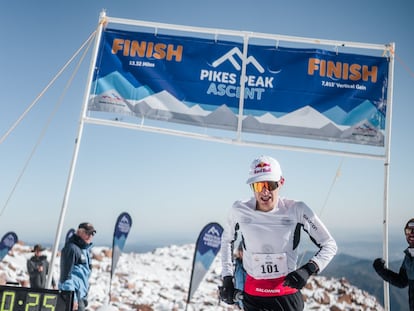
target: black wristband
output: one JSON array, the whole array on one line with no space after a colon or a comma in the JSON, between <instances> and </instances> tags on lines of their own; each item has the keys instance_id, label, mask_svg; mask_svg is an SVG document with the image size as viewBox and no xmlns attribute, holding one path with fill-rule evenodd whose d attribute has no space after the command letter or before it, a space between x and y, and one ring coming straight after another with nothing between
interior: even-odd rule
<instances>
[{"instance_id":1,"label":"black wristband","mask_svg":"<svg viewBox=\"0 0 414 311\"><path fill-rule=\"evenodd\" d=\"M319 269L319 268L316 263L312 262L314 261L310 261L305 265L305 269L308 271L309 275L312 275L317 273Z\"/></svg>"}]
</instances>

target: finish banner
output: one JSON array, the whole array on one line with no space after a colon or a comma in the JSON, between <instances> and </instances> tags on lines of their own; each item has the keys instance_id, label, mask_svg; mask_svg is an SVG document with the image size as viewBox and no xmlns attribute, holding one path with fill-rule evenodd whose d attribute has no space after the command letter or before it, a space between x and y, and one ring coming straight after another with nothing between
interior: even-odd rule
<instances>
[{"instance_id":1,"label":"finish banner","mask_svg":"<svg viewBox=\"0 0 414 311\"><path fill-rule=\"evenodd\" d=\"M193 263L188 295L187 302L188 304L190 302L191 298L199 286L205 275L209 269L220 249L221 245L221 240L223 229L221 225L217 223L213 222L206 225L201 231L197 240L195 247L195 251L193 259Z\"/></svg>"},{"instance_id":2,"label":"finish banner","mask_svg":"<svg viewBox=\"0 0 414 311\"><path fill-rule=\"evenodd\" d=\"M386 120L389 58L385 57L352 54L311 48L300 48L247 44L245 50L242 42L238 42L109 29L105 29L102 33L88 106L88 111L101 111L134 116L139 118L166 121L203 127L248 133L284 136L380 146L384 146L384 140Z\"/></svg>"}]
</instances>

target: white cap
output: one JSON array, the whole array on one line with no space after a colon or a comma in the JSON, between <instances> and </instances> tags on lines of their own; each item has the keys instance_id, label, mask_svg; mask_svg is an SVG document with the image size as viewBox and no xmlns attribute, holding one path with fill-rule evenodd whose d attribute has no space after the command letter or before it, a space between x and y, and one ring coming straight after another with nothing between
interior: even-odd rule
<instances>
[{"instance_id":1,"label":"white cap","mask_svg":"<svg viewBox=\"0 0 414 311\"><path fill-rule=\"evenodd\" d=\"M282 173L279 162L273 158L268 156L262 155L252 161L250 168L249 177L246 182L248 184L261 181L279 181L282 177Z\"/></svg>"}]
</instances>

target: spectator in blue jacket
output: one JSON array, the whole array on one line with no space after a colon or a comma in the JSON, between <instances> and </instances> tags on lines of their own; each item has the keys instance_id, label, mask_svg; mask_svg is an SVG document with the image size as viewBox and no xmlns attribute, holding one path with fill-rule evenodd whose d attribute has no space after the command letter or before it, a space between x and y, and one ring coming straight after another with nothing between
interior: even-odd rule
<instances>
[{"instance_id":1,"label":"spectator in blue jacket","mask_svg":"<svg viewBox=\"0 0 414 311\"><path fill-rule=\"evenodd\" d=\"M61 252L60 275L59 289L62 290L74 291L73 311L85 311L86 307L88 303L87 299L89 287L89 280L91 273L92 264L91 257L92 240L97 231L91 223L84 222L84 223L79 224L77 231L69 238Z\"/></svg>"},{"instance_id":2,"label":"spectator in blue jacket","mask_svg":"<svg viewBox=\"0 0 414 311\"><path fill-rule=\"evenodd\" d=\"M405 256L401 266L398 273L395 272L389 269L385 266L385 261L381 258L377 258L373 263L374 268L377 273L383 280L388 282L391 284L400 288L403 288L408 286L409 304L410 311L414 311L414 217L407 222L404 231L408 245L408 248L404 250Z\"/></svg>"}]
</instances>

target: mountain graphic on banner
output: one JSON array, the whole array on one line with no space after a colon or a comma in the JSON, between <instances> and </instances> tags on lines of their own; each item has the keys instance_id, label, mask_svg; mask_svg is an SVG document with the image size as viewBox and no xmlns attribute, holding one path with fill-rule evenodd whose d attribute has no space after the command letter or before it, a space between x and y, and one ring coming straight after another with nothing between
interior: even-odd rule
<instances>
[{"instance_id":1,"label":"mountain graphic on banner","mask_svg":"<svg viewBox=\"0 0 414 311\"><path fill-rule=\"evenodd\" d=\"M95 93L100 94L105 93L111 90L116 89L122 98L127 98L130 100L139 100L151 95L155 93L149 87L145 86L134 87L123 75L118 72L113 72L104 77L96 81L96 88ZM135 90L132 93L131 90Z\"/></svg>"},{"instance_id":2,"label":"mountain graphic on banner","mask_svg":"<svg viewBox=\"0 0 414 311\"><path fill-rule=\"evenodd\" d=\"M96 95L91 96L89 102L89 110L125 114L133 116L158 120L235 131L238 124L238 113L224 104L213 110L207 110L197 103L186 104L186 102L180 101L167 91L164 90L158 93L154 93L146 86L135 88L117 73L113 73L97 81ZM242 131L251 133L295 137L303 138L304 136L313 139L331 140L333 136L343 141L382 146L384 141L384 134L377 128L384 122L372 102L366 100L350 112L346 112L337 106L322 113L309 106L305 106L279 117L267 112L260 116L247 115L243 116ZM118 89L113 86L123 85ZM131 97L137 99L125 99Z\"/></svg>"},{"instance_id":3,"label":"mountain graphic on banner","mask_svg":"<svg viewBox=\"0 0 414 311\"><path fill-rule=\"evenodd\" d=\"M374 126L383 128L384 126L385 118L381 116L375 106L374 106L370 101L366 100L349 112L345 112L344 110L337 106L334 107L322 113L331 120L337 124L341 124L351 126L364 120L368 120Z\"/></svg>"}]
</instances>

